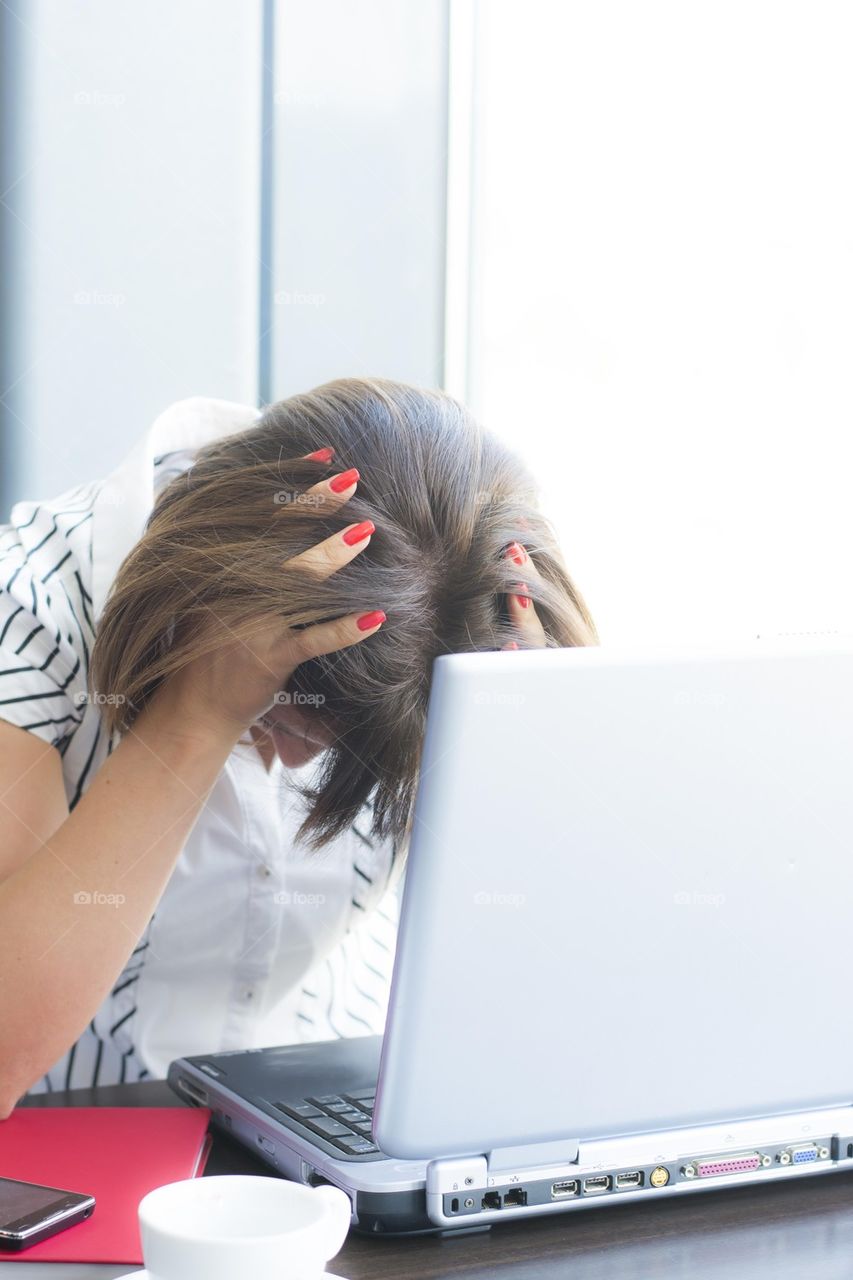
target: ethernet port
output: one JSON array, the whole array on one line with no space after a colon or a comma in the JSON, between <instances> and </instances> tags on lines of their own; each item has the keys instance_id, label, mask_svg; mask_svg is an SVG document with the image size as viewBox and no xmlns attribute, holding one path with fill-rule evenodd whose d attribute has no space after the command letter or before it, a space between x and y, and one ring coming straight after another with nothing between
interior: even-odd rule
<instances>
[{"instance_id":1,"label":"ethernet port","mask_svg":"<svg viewBox=\"0 0 853 1280\"><path fill-rule=\"evenodd\" d=\"M523 1206L527 1206L527 1192L521 1188L513 1188L504 1195L504 1207Z\"/></svg>"}]
</instances>

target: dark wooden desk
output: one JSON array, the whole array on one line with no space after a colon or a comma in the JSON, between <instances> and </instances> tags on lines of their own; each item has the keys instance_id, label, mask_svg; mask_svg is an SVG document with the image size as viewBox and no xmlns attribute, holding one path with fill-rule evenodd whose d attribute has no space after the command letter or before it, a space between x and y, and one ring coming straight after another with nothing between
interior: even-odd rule
<instances>
[{"instance_id":1,"label":"dark wooden desk","mask_svg":"<svg viewBox=\"0 0 853 1280\"><path fill-rule=\"evenodd\" d=\"M331 1267L348 1280L437 1280L450 1277L471 1280L551 1280L569 1276L573 1280L735 1280L853 1280L853 1172L795 1181L781 1186L708 1192L675 1203L663 1201L639 1207L609 1207L492 1228L490 1232L452 1239L371 1240L352 1235ZM22 1105L183 1105L162 1081L32 1097ZM246 1172L270 1174L270 1169L224 1135L216 1136L206 1173ZM94 1267L89 1274L106 1276L107 1272Z\"/></svg>"}]
</instances>

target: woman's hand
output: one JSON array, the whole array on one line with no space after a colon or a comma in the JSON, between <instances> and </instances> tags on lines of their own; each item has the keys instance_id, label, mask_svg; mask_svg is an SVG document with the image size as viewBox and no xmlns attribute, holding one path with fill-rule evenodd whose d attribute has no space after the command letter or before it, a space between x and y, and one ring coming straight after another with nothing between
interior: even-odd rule
<instances>
[{"instance_id":1,"label":"woman's hand","mask_svg":"<svg viewBox=\"0 0 853 1280\"><path fill-rule=\"evenodd\" d=\"M281 621L264 615L249 638L225 643L211 653L198 657L161 685L146 712L169 717L172 727L193 736L224 735L235 740L268 709L302 662L357 644L375 633L386 619L381 609L364 614L353 614L298 630L282 626ZM286 566L309 570L321 578L328 577L360 554L369 543L375 526L368 521L350 526L285 562ZM357 470L337 474L309 488L305 495L318 495L327 504L343 505L354 495L359 478Z\"/></svg>"},{"instance_id":2,"label":"woman's hand","mask_svg":"<svg viewBox=\"0 0 853 1280\"><path fill-rule=\"evenodd\" d=\"M507 548L504 554L506 558L519 567L518 592L507 596L509 620L521 635L526 647L546 647L546 636L533 602L528 593L528 585L530 580L538 578L538 573L532 560L521 543L513 542ZM510 650L519 648L518 642L512 641L503 647Z\"/></svg>"}]
</instances>

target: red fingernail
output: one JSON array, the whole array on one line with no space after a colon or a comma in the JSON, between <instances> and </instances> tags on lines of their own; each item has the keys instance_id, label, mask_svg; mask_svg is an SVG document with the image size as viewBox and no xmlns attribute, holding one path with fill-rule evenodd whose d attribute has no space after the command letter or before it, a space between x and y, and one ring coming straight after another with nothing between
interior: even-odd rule
<instances>
[{"instance_id":1,"label":"red fingernail","mask_svg":"<svg viewBox=\"0 0 853 1280\"><path fill-rule=\"evenodd\" d=\"M357 625L360 631L366 631L381 625L386 619L386 614L380 610L375 610L360 616L357 620Z\"/></svg>"},{"instance_id":2,"label":"red fingernail","mask_svg":"<svg viewBox=\"0 0 853 1280\"><path fill-rule=\"evenodd\" d=\"M329 447L318 450L307 455L307 459L319 462L330 462L334 455L334 449Z\"/></svg>"},{"instance_id":3,"label":"red fingernail","mask_svg":"<svg viewBox=\"0 0 853 1280\"><path fill-rule=\"evenodd\" d=\"M352 546L364 540L375 532L375 526L372 521L368 520L360 523L352 527L342 534L342 539L347 545Z\"/></svg>"},{"instance_id":4,"label":"red fingernail","mask_svg":"<svg viewBox=\"0 0 853 1280\"><path fill-rule=\"evenodd\" d=\"M529 596L516 595L516 598L520 606L524 608L528 608L530 604L530 600ZM528 585L521 583L520 586L523 591L529 591Z\"/></svg>"},{"instance_id":5,"label":"red fingernail","mask_svg":"<svg viewBox=\"0 0 853 1280\"><path fill-rule=\"evenodd\" d=\"M336 493L342 492L354 485L359 480L360 476L357 469L350 469L335 476L328 482L331 490Z\"/></svg>"},{"instance_id":6,"label":"red fingernail","mask_svg":"<svg viewBox=\"0 0 853 1280\"><path fill-rule=\"evenodd\" d=\"M518 565L523 565L526 561L526 554L524 550L517 541L513 541L507 548L504 555Z\"/></svg>"}]
</instances>

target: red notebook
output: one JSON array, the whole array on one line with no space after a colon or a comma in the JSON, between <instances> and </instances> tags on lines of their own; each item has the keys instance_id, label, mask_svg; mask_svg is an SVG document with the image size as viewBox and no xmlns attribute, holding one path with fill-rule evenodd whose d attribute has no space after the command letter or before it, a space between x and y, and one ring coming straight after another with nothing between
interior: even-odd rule
<instances>
[{"instance_id":1,"label":"red notebook","mask_svg":"<svg viewBox=\"0 0 853 1280\"><path fill-rule=\"evenodd\" d=\"M210 1111L204 1108L138 1107L18 1107L0 1126L0 1175L96 1196L96 1206L91 1218L21 1252L0 1251L0 1260L142 1264L137 1212L140 1201L147 1192L163 1184L193 1177L202 1173L211 1142L206 1137Z\"/></svg>"}]
</instances>

